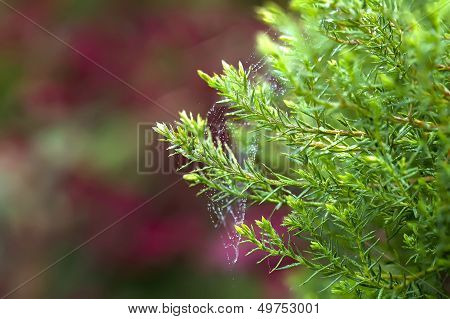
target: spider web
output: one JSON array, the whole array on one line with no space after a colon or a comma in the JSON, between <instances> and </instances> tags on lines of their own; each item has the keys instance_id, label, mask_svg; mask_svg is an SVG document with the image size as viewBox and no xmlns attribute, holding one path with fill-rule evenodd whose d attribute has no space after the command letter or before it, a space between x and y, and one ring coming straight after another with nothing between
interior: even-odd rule
<instances>
[{"instance_id":1,"label":"spider web","mask_svg":"<svg viewBox=\"0 0 450 319\"><path fill-rule=\"evenodd\" d=\"M213 199L216 192L209 189L206 194L210 200L207 206L211 220L215 228L219 230L225 251L228 263L232 265L238 262L239 256L239 245L242 237L235 231L235 226L244 223L248 204L246 199L240 199L234 200L231 198ZM229 128L229 119L227 118L228 106L221 104L214 104L207 114L208 127L214 140L220 140L223 144L227 144L235 152L234 154L240 164L247 162L254 163L258 150L258 140L254 135L251 139L245 148L237 147ZM245 69L251 69L251 79L259 81L262 80L268 82L271 86L274 93L280 96L284 94L284 90L277 79L266 70L267 61L265 57L257 60L257 55L254 51L244 63ZM237 125L245 126L249 125L249 123L241 122ZM264 33L268 34L269 30ZM237 124L233 122L233 125Z\"/></svg>"}]
</instances>

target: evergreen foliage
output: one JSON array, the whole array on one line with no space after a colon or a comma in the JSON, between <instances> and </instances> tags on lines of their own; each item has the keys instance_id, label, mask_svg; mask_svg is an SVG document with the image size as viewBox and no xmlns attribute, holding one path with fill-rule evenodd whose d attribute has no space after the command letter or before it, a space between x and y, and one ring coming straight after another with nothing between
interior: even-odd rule
<instances>
[{"instance_id":1,"label":"evergreen foliage","mask_svg":"<svg viewBox=\"0 0 450 319\"><path fill-rule=\"evenodd\" d=\"M181 112L181 119L174 125L158 124L155 130L169 142L173 151L200 165L184 176L193 185L205 185L204 190L215 190L215 200L247 198L253 205L266 202L290 208L282 223L289 236L279 234L268 219L257 220L254 226L243 224L236 227L239 234L268 256L279 257L278 269L299 266L310 268L315 276L330 278L329 289L338 296L370 298L406 298L449 297L445 287L450 266L450 218L449 205L450 167L449 84L450 59L449 54L450 34L446 22L450 21L450 9L447 1L353 0L292 0L288 12L273 4L258 10L258 15L280 35L274 41L266 34L258 36L258 49L268 62L269 77L261 75L251 68L245 70L241 63L237 68L223 62L223 75L198 73L223 98L220 102L228 107L227 124L261 134L264 144L275 145L284 152L272 152L271 157L283 156L286 160L284 168L272 166L259 155L256 160L238 160L239 150L212 136L206 120ZM309 248L300 250L295 244L294 236L306 240Z\"/></svg>"}]
</instances>

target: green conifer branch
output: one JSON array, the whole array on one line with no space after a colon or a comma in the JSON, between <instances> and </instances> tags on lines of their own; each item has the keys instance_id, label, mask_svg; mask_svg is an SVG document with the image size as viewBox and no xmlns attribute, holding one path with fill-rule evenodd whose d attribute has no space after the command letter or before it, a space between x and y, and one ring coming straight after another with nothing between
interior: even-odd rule
<instances>
[{"instance_id":1,"label":"green conifer branch","mask_svg":"<svg viewBox=\"0 0 450 319\"><path fill-rule=\"evenodd\" d=\"M231 146L213 137L205 120L182 112L176 125L158 124L155 130L168 142L173 153L181 154L192 163L200 163L184 177L191 185L204 185L204 190L214 190L213 200L245 198L255 205L265 202L290 209L281 226L287 230L284 235L276 231L269 220L263 218L252 224L236 225L237 232L257 249L279 260L273 270L280 270L299 266L311 269L314 275L330 279L329 289L340 296L383 298L393 297L406 298L449 297L444 284L450 268L450 168L449 79L448 66L450 61L448 27L450 9L444 1L415 1L407 4L396 0L292 0L289 13L274 4L258 9L259 17L280 34L276 40L262 34L258 39L258 48L267 61L270 79L241 64L235 67L223 62L223 73L211 76L199 71L200 77L222 97L220 103L228 107L228 125L235 145ZM240 131L258 135L261 140L261 148L255 159L238 159L239 154L246 151L238 142ZM309 249L299 250L293 237L309 243ZM275 166L270 160L286 158L285 166ZM284 150L265 153L266 146ZM292 263L282 266L288 259Z\"/></svg>"}]
</instances>

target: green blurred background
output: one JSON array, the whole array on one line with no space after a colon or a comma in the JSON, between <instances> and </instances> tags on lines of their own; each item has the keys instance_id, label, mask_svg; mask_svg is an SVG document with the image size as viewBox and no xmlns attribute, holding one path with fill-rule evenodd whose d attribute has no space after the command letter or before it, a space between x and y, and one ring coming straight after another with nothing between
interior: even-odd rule
<instances>
[{"instance_id":1,"label":"green blurred background","mask_svg":"<svg viewBox=\"0 0 450 319\"><path fill-rule=\"evenodd\" d=\"M254 9L260 1L219 0L159 1L83 0L43 0L35 1L1 0L0 5L0 294L15 298L173 298L310 297L315 295L302 294L296 284L303 275L290 272L267 274L271 264L255 265L256 257L241 257L235 265L228 264L220 236L210 222L206 199L196 198L195 191L180 183L44 272L40 272L79 245L178 179L178 175L157 174L141 175L136 173L136 129L139 122L173 121L172 117L143 96L148 96L174 114L183 109L205 115L218 97L196 76L196 69L219 73L222 58L233 64L242 59L248 66L259 58L254 53L254 37L257 32L266 29L255 18ZM138 93L91 62L97 62L142 93ZM251 210L250 216L271 212L270 206ZM51 31L59 40L38 27L29 19Z\"/></svg>"}]
</instances>

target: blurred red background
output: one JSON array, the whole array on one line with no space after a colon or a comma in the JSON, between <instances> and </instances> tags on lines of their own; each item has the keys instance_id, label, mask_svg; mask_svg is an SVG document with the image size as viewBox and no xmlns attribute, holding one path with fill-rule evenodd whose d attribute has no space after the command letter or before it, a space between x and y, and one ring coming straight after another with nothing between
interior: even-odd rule
<instances>
[{"instance_id":1,"label":"blurred red background","mask_svg":"<svg viewBox=\"0 0 450 319\"><path fill-rule=\"evenodd\" d=\"M0 5L0 293L12 297L76 298L80 297L115 298L191 298L290 297L285 273L268 274L269 265L256 265L255 257L241 257L235 265L229 265L218 231L211 225L206 198L197 198L184 182L180 182L122 221L64 258L45 272L40 272L109 225L116 221L177 180L181 176L160 174L142 175L136 173L137 124L142 122L173 121L172 115L183 109L205 115L218 97L197 76L196 69L219 73L222 59L234 64L241 60L248 65L257 60L254 50L254 34L265 28L254 18L254 8L259 1L202 0L180 1L59 0L23 1L4 0ZM250 212L250 217L270 213L271 207L260 207ZM145 97L149 97L169 111L164 111ZM52 32L54 36L41 29L26 17Z\"/></svg>"}]
</instances>

